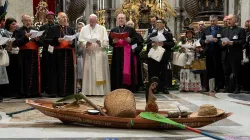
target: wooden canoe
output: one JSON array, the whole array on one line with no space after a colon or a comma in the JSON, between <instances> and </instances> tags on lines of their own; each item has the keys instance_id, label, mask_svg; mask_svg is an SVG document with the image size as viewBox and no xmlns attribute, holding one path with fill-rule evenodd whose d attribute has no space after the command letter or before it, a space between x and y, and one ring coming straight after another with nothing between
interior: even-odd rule
<instances>
[{"instance_id":1,"label":"wooden canoe","mask_svg":"<svg viewBox=\"0 0 250 140\"><path fill-rule=\"evenodd\" d=\"M167 129L165 130L174 129L180 129L170 125L153 121L144 119L139 116L139 113L143 111L141 110L137 110L138 114L136 118L124 118L107 116L95 115L84 114L73 112L57 110L52 107L52 103L51 101L41 100L36 100L36 101L26 99L26 103L35 108L44 114L48 116L53 117L58 119L64 123L78 123L91 125L100 127L113 128L118 128L145 129ZM213 123L226 118L233 114L231 113L225 113L222 115L217 117L209 118L171 118L171 120L175 121L182 124L195 128L198 128L209 125ZM167 116L167 112L159 112L159 114Z\"/></svg>"}]
</instances>

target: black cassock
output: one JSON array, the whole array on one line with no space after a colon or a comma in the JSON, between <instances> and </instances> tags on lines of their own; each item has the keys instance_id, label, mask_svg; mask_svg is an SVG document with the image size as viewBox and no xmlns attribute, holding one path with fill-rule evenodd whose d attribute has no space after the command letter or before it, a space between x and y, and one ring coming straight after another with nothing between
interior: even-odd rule
<instances>
[{"instance_id":1,"label":"black cassock","mask_svg":"<svg viewBox=\"0 0 250 140\"><path fill-rule=\"evenodd\" d=\"M25 36L25 34L30 32L31 28L27 28L23 26L14 31L13 36L16 40L13 42L13 46L18 46L20 49L18 56L19 54L19 63L20 69L16 72L20 74L20 83L19 96L38 96L40 92L41 87L40 86L40 71L39 67L40 64L39 47L42 43L39 41L35 41L34 39L30 39ZM35 46L31 50L30 47L28 47L30 43L34 43L34 44L30 46Z\"/></svg>"},{"instance_id":2,"label":"black cassock","mask_svg":"<svg viewBox=\"0 0 250 140\"><path fill-rule=\"evenodd\" d=\"M70 27L69 26L63 27L59 25L55 25L51 27L50 26L47 36L48 41L49 39L49 44L54 47L54 49L53 53L50 58L49 68L48 87L48 94L53 95L53 94L57 94L59 96L65 96L74 94L74 53L73 48L74 50L74 45L69 45L68 48L60 48L60 43L58 42L58 38L62 38L66 35L74 35L75 31ZM73 42L74 44L74 39Z\"/></svg>"},{"instance_id":3,"label":"black cassock","mask_svg":"<svg viewBox=\"0 0 250 140\"><path fill-rule=\"evenodd\" d=\"M123 83L123 76L124 58L124 48L123 46L115 47L116 46L113 42L113 40L109 34L109 43L113 48L112 58L111 69L111 90L113 90L121 88L125 88L131 90L132 92L136 92L136 83L134 61L134 57L132 54L132 49L131 47L130 53L131 55L130 60L131 84L129 85ZM127 26L122 26L124 27L119 26L119 27L112 28L110 32L121 33L128 32L131 40L132 41L128 44L132 45L136 43L137 43L137 37L135 29L132 28Z\"/></svg>"},{"instance_id":4,"label":"black cassock","mask_svg":"<svg viewBox=\"0 0 250 140\"><path fill-rule=\"evenodd\" d=\"M43 42L44 42L43 47L41 61L41 92L47 92L48 86L48 76L49 78L48 72L49 74L48 67L50 62L50 58L52 54L51 55L48 51L48 46L49 46L48 44L47 35L49 28L53 26L55 24L46 24L42 26L38 29L41 31L44 31L43 35L40 37Z\"/></svg>"},{"instance_id":5,"label":"black cassock","mask_svg":"<svg viewBox=\"0 0 250 140\"><path fill-rule=\"evenodd\" d=\"M164 93L168 93L167 88L167 81L171 78L170 76L172 75L168 75L167 71L169 62L171 58L171 49L174 45L173 37L172 34L164 29L163 34L166 39L167 40L163 41L163 46L161 47L165 49L165 51L160 62L158 62L151 58L148 58L148 77L149 81L152 77L158 77L160 80L160 87L159 91L161 91ZM158 30L150 35L147 41L147 53L149 52L152 47L152 43L154 43L149 39L152 37L154 37L158 35Z\"/></svg>"}]
</instances>

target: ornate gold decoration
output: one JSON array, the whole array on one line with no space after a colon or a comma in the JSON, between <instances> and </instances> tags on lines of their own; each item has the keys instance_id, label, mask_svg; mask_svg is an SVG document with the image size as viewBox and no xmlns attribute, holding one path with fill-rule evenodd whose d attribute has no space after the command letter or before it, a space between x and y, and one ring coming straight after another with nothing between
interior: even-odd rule
<instances>
[{"instance_id":1,"label":"ornate gold decoration","mask_svg":"<svg viewBox=\"0 0 250 140\"><path fill-rule=\"evenodd\" d=\"M105 18L105 10L104 9L102 10L97 11L98 20L98 24L105 26L105 21L106 23Z\"/></svg>"},{"instance_id":2,"label":"ornate gold decoration","mask_svg":"<svg viewBox=\"0 0 250 140\"><path fill-rule=\"evenodd\" d=\"M206 7L208 7L208 0L206 0Z\"/></svg>"},{"instance_id":3,"label":"ornate gold decoration","mask_svg":"<svg viewBox=\"0 0 250 140\"><path fill-rule=\"evenodd\" d=\"M155 15L163 19L168 18L171 16L175 17L176 15L176 11L172 8L168 2L168 0L161 0L162 3L160 8L159 0L124 0L124 1L120 8L116 9L115 14L117 15L120 13L124 13L129 19L130 20L134 21L136 27L138 27L138 21L140 17L141 7L148 8L150 9L150 15Z\"/></svg>"},{"instance_id":4,"label":"ornate gold decoration","mask_svg":"<svg viewBox=\"0 0 250 140\"><path fill-rule=\"evenodd\" d=\"M36 8L35 23L36 21L38 25L38 23L41 24L45 24L43 23L47 22L46 17L48 10L48 5L46 0L40 0L40 1L37 7Z\"/></svg>"}]
</instances>

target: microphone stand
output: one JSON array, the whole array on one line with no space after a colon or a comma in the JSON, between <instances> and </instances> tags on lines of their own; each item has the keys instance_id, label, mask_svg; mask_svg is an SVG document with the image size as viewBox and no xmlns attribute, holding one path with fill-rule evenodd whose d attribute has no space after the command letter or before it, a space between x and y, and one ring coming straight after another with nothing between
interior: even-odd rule
<instances>
[{"instance_id":1,"label":"microphone stand","mask_svg":"<svg viewBox=\"0 0 250 140\"><path fill-rule=\"evenodd\" d=\"M75 57L76 57L75 61L76 61L74 65L75 65L75 70L74 79L75 77L74 82L74 86L75 84L74 89L76 95L78 92L78 86L77 88L78 84L78 81L77 83L78 79L78 70L77 65L78 67L77 61L77 57L78 47L79 47L77 43L78 38L76 37L74 42L75 44ZM77 25L79 24L77 24L79 20L83 18L83 16L78 17L75 21L75 26L76 32L77 34Z\"/></svg>"}]
</instances>

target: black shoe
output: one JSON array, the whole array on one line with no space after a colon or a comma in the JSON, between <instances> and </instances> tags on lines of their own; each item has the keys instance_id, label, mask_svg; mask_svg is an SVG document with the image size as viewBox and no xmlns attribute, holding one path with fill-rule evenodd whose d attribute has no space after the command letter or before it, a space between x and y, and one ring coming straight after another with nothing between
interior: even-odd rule
<instances>
[{"instance_id":1,"label":"black shoe","mask_svg":"<svg viewBox=\"0 0 250 140\"><path fill-rule=\"evenodd\" d=\"M215 91L218 92L220 91L219 87L215 87Z\"/></svg>"},{"instance_id":2,"label":"black shoe","mask_svg":"<svg viewBox=\"0 0 250 140\"><path fill-rule=\"evenodd\" d=\"M15 95L14 99L21 99L26 97L23 95Z\"/></svg>"},{"instance_id":3,"label":"black shoe","mask_svg":"<svg viewBox=\"0 0 250 140\"><path fill-rule=\"evenodd\" d=\"M240 93L240 89L237 87L234 92L234 94L239 94Z\"/></svg>"},{"instance_id":4,"label":"black shoe","mask_svg":"<svg viewBox=\"0 0 250 140\"><path fill-rule=\"evenodd\" d=\"M56 98L57 96L57 94L49 94L48 97L51 98Z\"/></svg>"},{"instance_id":5,"label":"black shoe","mask_svg":"<svg viewBox=\"0 0 250 140\"><path fill-rule=\"evenodd\" d=\"M199 92L203 93L204 92L208 92L209 90L205 88L204 88Z\"/></svg>"},{"instance_id":6,"label":"black shoe","mask_svg":"<svg viewBox=\"0 0 250 140\"><path fill-rule=\"evenodd\" d=\"M246 94L250 94L250 91L247 91Z\"/></svg>"},{"instance_id":7,"label":"black shoe","mask_svg":"<svg viewBox=\"0 0 250 140\"><path fill-rule=\"evenodd\" d=\"M167 90L162 91L163 94L169 94L169 91Z\"/></svg>"},{"instance_id":8,"label":"black shoe","mask_svg":"<svg viewBox=\"0 0 250 140\"><path fill-rule=\"evenodd\" d=\"M228 87L225 87L223 91L221 92L225 93L229 93Z\"/></svg>"}]
</instances>

